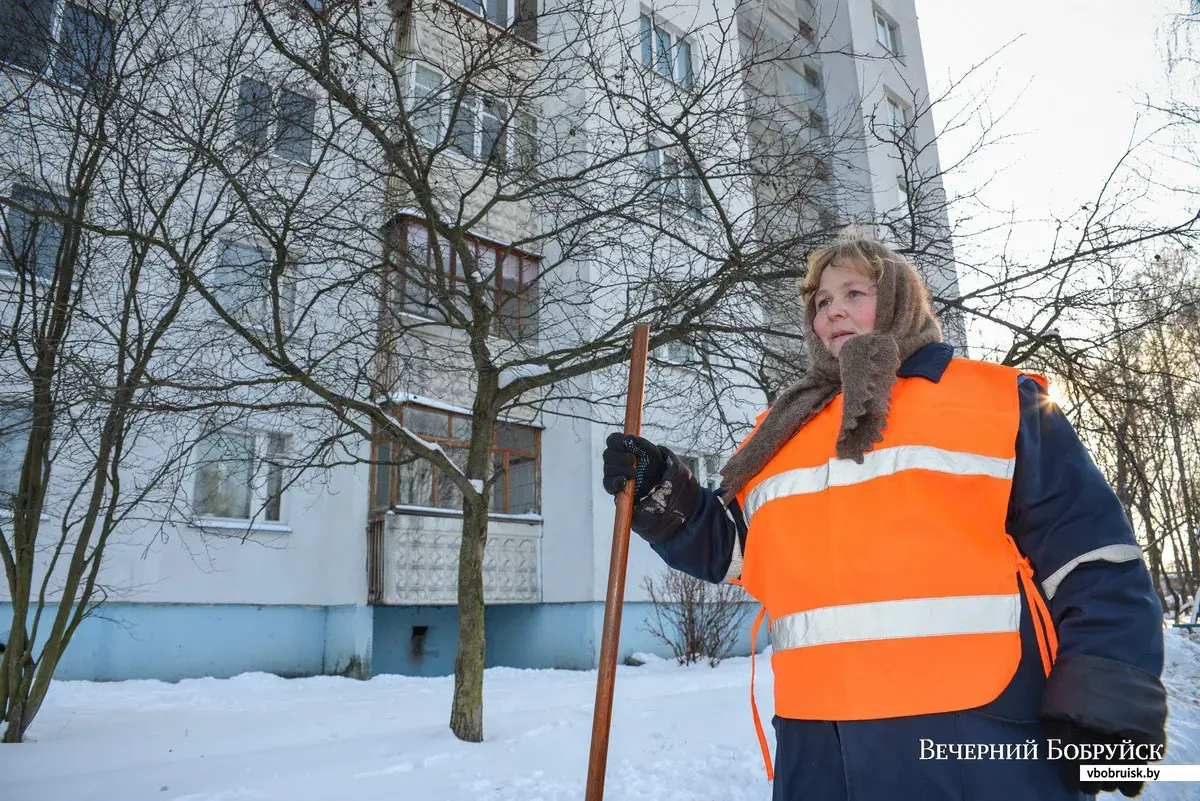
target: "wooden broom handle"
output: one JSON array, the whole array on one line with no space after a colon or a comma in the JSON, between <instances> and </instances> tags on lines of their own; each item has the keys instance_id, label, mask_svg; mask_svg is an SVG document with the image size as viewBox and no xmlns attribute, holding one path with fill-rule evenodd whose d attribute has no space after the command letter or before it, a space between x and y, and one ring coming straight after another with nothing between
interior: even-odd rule
<instances>
[{"instance_id":1,"label":"wooden broom handle","mask_svg":"<svg viewBox=\"0 0 1200 801\"><path fill-rule=\"evenodd\" d=\"M617 498L602 635L602 642L595 699L585 801L602 801L603 797L622 609L636 481L628 481ZM624 434L636 436L640 435L650 329L648 324L636 324L634 330L624 427Z\"/></svg>"}]
</instances>

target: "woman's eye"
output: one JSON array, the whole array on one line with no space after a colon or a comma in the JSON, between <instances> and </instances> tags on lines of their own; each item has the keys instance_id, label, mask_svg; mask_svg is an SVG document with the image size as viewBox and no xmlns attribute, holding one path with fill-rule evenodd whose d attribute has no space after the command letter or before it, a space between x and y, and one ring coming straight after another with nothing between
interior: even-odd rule
<instances>
[{"instance_id":1,"label":"woman's eye","mask_svg":"<svg viewBox=\"0 0 1200 801\"><path fill-rule=\"evenodd\" d=\"M848 294L851 298L861 296L866 294L859 290L850 290Z\"/></svg>"},{"instance_id":2,"label":"woman's eye","mask_svg":"<svg viewBox=\"0 0 1200 801\"><path fill-rule=\"evenodd\" d=\"M829 302L829 300L826 298L817 301L816 306L817 309L824 308Z\"/></svg>"}]
</instances>

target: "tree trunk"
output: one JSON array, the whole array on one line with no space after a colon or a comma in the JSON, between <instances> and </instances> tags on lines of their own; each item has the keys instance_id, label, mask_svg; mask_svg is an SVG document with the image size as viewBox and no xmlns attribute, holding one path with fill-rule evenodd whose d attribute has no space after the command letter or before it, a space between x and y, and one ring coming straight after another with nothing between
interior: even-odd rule
<instances>
[{"instance_id":1,"label":"tree trunk","mask_svg":"<svg viewBox=\"0 0 1200 801\"><path fill-rule=\"evenodd\" d=\"M483 590L483 561L488 521L486 504L478 500L473 499L464 501L463 532L459 558L458 593L459 644L455 664L455 685L450 725L452 731L459 739L469 742L481 742L483 738L483 678L486 654L485 629L485 608Z\"/></svg>"},{"instance_id":2,"label":"tree trunk","mask_svg":"<svg viewBox=\"0 0 1200 801\"><path fill-rule=\"evenodd\" d=\"M491 471L492 449L497 415L488 404L481 402L482 394L476 400L472 422L472 444L469 453L466 474L472 480L480 481L483 491L464 491L463 526L459 557L458 592L459 641L455 664L455 685L450 724L451 731L462 741L479 742L483 741L483 683L486 654L483 566L488 527L491 489L487 480Z\"/></svg>"},{"instance_id":3,"label":"tree trunk","mask_svg":"<svg viewBox=\"0 0 1200 801\"><path fill-rule=\"evenodd\" d=\"M2 739L4 743L21 743L26 723L22 725L25 718L26 680L24 668L27 652L31 649L26 639L26 626L27 606L19 597L13 597L14 616L3 660L3 677L2 681L3 697L0 701L2 705L3 719L6 724Z\"/></svg>"}]
</instances>

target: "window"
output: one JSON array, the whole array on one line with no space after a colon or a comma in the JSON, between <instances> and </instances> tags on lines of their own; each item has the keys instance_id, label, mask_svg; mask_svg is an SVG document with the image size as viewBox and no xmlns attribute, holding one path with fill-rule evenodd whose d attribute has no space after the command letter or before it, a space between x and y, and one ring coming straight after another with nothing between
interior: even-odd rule
<instances>
[{"instance_id":1,"label":"window","mask_svg":"<svg viewBox=\"0 0 1200 801\"><path fill-rule=\"evenodd\" d=\"M823 208L818 210L818 225L825 231L829 231L838 227L838 220L836 214L831 210Z\"/></svg>"},{"instance_id":2,"label":"window","mask_svg":"<svg viewBox=\"0 0 1200 801\"><path fill-rule=\"evenodd\" d=\"M453 121L452 134L452 141L454 148L464 155L482 160L489 160L495 152L499 160L504 161L507 155L507 146L502 146L497 151L497 145L501 144L501 138L503 123L506 113L503 104L488 97L467 93L462 98Z\"/></svg>"},{"instance_id":3,"label":"window","mask_svg":"<svg viewBox=\"0 0 1200 801\"><path fill-rule=\"evenodd\" d=\"M887 125L896 141L912 142L912 120L909 106L889 95L886 100Z\"/></svg>"},{"instance_id":4,"label":"window","mask_svg":"<svg viewBox=\"0 0 1200 801\"><path fill-rule=\"evenodd\" d=\"M265 249L249 244L222 240L215 271L214 294L221 306L243 325L271 331L274 325L273 303L270 282L271 271L276 269L275 260ZM294 301L294 283L292 275L282 274L278 279L279 312L284 330L290 327Z\"/></svg>"},{"instance_id":5,"label":"window","mask_svg":"<svg viewBox=\"0 0 1200 801\"><path fill-rule=\"evenodd\" d=\"M809 42L815 42L816 35L812 26L803 20L798 20L797 25L802 36Z\"/></svg>"},{"instance_id":6,"label":"window","mask_svg":"<svg viewBox=\"0 0 1200 801\"><path fill-rule=\"evenodd\" d=\"M235 128L240 141L256 152L270 151L281 158L305 164L311 160L316 104L312 98L287 89L274 89L267 84L254 78L244 77L239 83L238 105L235 120Z\"/></svg>"},{"instance_id":7,"label":"window","mask_svg":"<svg viewBox=\"0 0 1200 801\"><path fill-rule=\"evenodd\" d=\"M537 42L537 0L456 0L459 5L477 15L501 27L509 28L511 24L514 34L530 42Z\"/></svg>"},{"instance_id":8,"label":"window","mask_svg":"<svg viewBox=\"0 0 1200 801\"><path fill-rule=\"evenodd\" d=\"M462 509L462 495L454 483L429 461L409 452L379 431L374 444L371 508L376 511L398 506L412 506L451 509ZM497 426L492 449L493 478L491 512L499 514L536 514L539 510L538 484L540 431L536 428L502 421ZM394 409L395 416L402 426L430 442L438 444L452 462L461 469L465 469L471 434L471 419L469 415L414 405L405 405Z\"/></svg>"},{"instance_id":9,"label":"window","mask_svg":"<svg viewBox=\"0 0 1200 801\"><path fill-rule=\"evenodd\" d=\"M675 82L684 88L692 89L694 82L692 44L686 37L678 36L659 24L650 15L642 15L639 22L640 30L641 59L643 66L652 69L660 75Z\"/></svg>"},{"instance_id":10,"label":"window","mask_svg":"<svg viewBox=\"0 0 1200 801\"><path fill-rule=\"evenodd\" d=\"M315 118L315 103L311 98L284 88L278 94L278 117L274 144L276 154L293 161L308 163L311 157L313 129Z\"/></svg>"},{"instance_id":11,"label":"window","mask_svg":"<svg viewBox=\"0 0 1200 801\"><path fill-rule=\"evenodd\" d=\"M673 65L671 41L671 36L665 29L656 26L654 30L653 43L655 53L654 68L661 75L668 78L673 77Z\"/></svg>"},{"instance_id":12,"label":"window","mask_svg":"<svg viewBox=\"0 0 1200 801\"><path fill-rule=\"evenodd\" d=\"M441 74L421 64L415 64L409 96L408 116L415 135L420 142L429 147L437 145L444 136L443 106L439 97Z\"/></svg>"},{"instance_id":13,"label":"window","mask_svg":"<svg viewBox=\"0 0 1200 801\"><path fill-rule=\"evenodd\" d=\"M390 303L394 312L407 313L434 320L448 321L451 317L449 303L467 316L471 315L468 290L458 252L431 232L427 223L419 218L402 216L391 233L392 248L388 262ZM476 264L474 273L489 285L487 301L493 313L493 335L512 341L525 341L535 339L538 331L538 284L540 258L520 251L473 237L467 237L467 245L472 251Z\"/></svg>"},{"instance_id":14,"label":"window","mask_svg":"<svg viewBox=\"0 0 1200 801\"><path fill-rule=\"evenodd\" d=\"M510 161L510 167L527 175L536 172L538 164L538 157L537 120L532 114L520 113L515 117L516 129L513 133L512 154Z\"/></svg>"},{"instance_id":15,"label":"window","mask_svg":"<svg viewBox=\"0 0 1200 801\"><path fill-rule=\"evenodd\" d=\"M898 26L893 22L879 9L875 7L874 12L877 40L888 52L896 56L900 55L900 44Z\"/></svg>"},{"instance_id":16,"label":"window","mask_svg":"<svg viewBox=\"0 0 1200 801\"><path fill-rule=\"evenodd\" d=\"M449 130L449 144L458 152L472 158L486 161L494 157L498 163L528 171L536 160L536 144L537 124L534 116L519 109L510 116L508 106L493 98L470 90L459 94L439 72L423 64L414 64L411 74L407 109L410 123L418 142L427 147L438 147Z\"/></svg>"},{"instance_id":17,"label":"window","mask_svg":"<svg viewBox=\"0 0 1200 801\"><path fill-rule=\"evenodd\" d=\"M221 431L208 435L199 445L199 460L194 489L193 509L198 516L247 520L261 512L264 520L279 523L282 519L283 467L282 461L287 449L287 437L283 434L270 432Z\"/></svg>"},{"instance_id":18,"label":"window","mask_svg":"<svg viewBox=\"0 0 1200 801\"><path fill-rule=\"evenodd\" d=\"M783 82L783 91L791 102L804 105L809 111L814 111L823 117L825 110L825 103L823 91L823 80L821 74L811 66L805 65L799 68L794 68L789 65L783 65L780 70ZM806 113L805 108L795 107L794 112L802 116Z\"/></svg>"},{"instance_id":19,"label":"window","mask_svg":"<svg viewBox=\"0 0 1200 801\"><path fill-rule=\"evenodd\" d=\"M822 134L826 134L828 131L827 121L821 112L814 109L810 109L809 114L809 123L812 128Z\"/></svg>"},{"instance_id":20,"label":"window","mask_svg":"<svg viewBox=\"0 0 1200 801\"><path fill-rule=\"evenodd\" d=\"M819 72L810 66L805 66L803 72L805 81L812 90L819 92L822 90L823 81Z\"/></svg>"},{"instance_id":21,"label":"window","mask_svg":"<svg viewBox=\"0 0 1200 801\"><path fill-rule=\"evenodd\" d=\"M695 348L691 343L684 340L678 340L667 343L663 346L662 353L662 360L670 364L679 365L694 364L697 359L697 353Z\"/></svg>"},{"instance_id":22,"label":"window","mask_svg":"<svg viewBox=\"0 0 1200 801\"><path fill-rule=\"evenodd\" d=\"M18 488L32 421L31 410L26 406L11 402L0 402L0 508L12 508L12 500Z\"/></svg>"},{"instance_id":23,"label":"window","mask_svg":"<svg viewBox=\"0 0 1200 801\"><path fill-rule=\"evenodd\" d=\"M703 216L704 202L703 187L694 170L689 166L682 164L682 159L670 150L656 149L647 151L645 168L649 180L653 183L664 205L679 208L693 216Z\"/></svg>"},{"instance_id":24,"label":"window","mask_svg":"<svg viewBox=\"0 0 1200 801\"><path fill-rule=\"evenodd\" d=\"M538 261L513 251L497 252L496 260L499 265L497 270L498 284L496 291L496 306L497 310L496 329L497 335L503 339L514 341L531 339L536 331L536 300L537 272L540 266Z\"/></svg>"},{"instance_id":25,"label":"window","mask_svg":"<svg viewBox=\"0 0 1200 801\"><path fill-rule=\"evenodd\" d=\"M60 0L0 0L0 60L39 74L47 72L57 81L83 88L106 77L111 66L112 28L111 20L81 5Z\"/></svg>"},{"instance_id":26,"label":"window","mask_svg":"<svg viewBox=\"0 0 1200 801\"><path fill-rule=\"evenodd\" d=\"M709 489L714 491L721 486L722 478L719 473L719 457L712 455L682 455L678 457L682 463L686 465L698 482Z\"/></svg>"},{"instance_id":27,"label":"window","mask_svg":"<svg viewBox=\"0 0 1200 801\"><path fill-rule=\"evenodd\" d=\"M693 77L692 66L691 45L687 40L681 39L676 43L676 63L675 74L681 86L687 89L693 88Z\"/></svg>"},{"instance_id":28,"label":"window","mask_svg":"<svg viewBox=\"0 0 1200 801\"><path fill-rule=\"evenodd\" d=\"M61 197L29 187L17 185L7 198L0 198L0 222L3 234L0 251L0 268L48 282L53 276L63 233L62 223L49 216L66 214L66 201Z\"/></svg>"},{"instance_id":29,"label":"window","mask_svg":"<svg viewBox=\"0 0 1200 801\"><path fill-rule=\"evenodd\" d=\"M907 214L910 198L908 182L905 176L901 174L896 176L897 196L897 206L902 214Z\"/></svg>"}]
</instances>

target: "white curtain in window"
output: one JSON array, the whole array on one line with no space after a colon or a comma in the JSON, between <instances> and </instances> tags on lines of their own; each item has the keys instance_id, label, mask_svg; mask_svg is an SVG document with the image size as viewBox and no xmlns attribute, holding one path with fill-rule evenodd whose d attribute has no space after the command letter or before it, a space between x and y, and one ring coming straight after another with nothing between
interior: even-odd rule
<instances>
[{"instance_id":1,"label":"white curtain in window","mask_svg":"<svg viewBox=\"0 0 1200 801\"><path fill-rule=\"evenodd\" d=\"M251 510L252 487L254 460L254 438L252 434L225 432L218 432L207 437L200 445L200 467L197 474L195 489L195 511L200 515L248 520Z\"/></svg>"}]
</instances>

